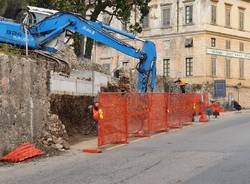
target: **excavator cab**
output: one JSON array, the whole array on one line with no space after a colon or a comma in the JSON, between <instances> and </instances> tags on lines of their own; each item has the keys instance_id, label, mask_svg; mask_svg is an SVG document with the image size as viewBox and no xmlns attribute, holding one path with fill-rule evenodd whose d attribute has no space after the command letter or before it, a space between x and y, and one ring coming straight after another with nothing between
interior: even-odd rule
<instances>
[{"instance_id":1,"label":"excavator cab","mask_svg":"<svg viewBox=\"0 0 250 184\"><path fill-rule=\"evenodd\" d=\"M25 9L19 10L19 11L16 17L16 22L20 23L21 24L28 26L26 27L31 27L36 24L43 20L47 17L52 15L58 12L59 11L47 9L30 6L26 6L28 7Z\"/></svg>"}]
</instances>

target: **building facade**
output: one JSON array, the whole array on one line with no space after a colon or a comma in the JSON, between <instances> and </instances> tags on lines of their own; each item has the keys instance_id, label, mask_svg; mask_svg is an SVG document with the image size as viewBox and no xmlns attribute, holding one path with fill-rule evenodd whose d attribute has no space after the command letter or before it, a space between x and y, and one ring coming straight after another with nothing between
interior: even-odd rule
<instances>
[{"instance_id":1,"label":"building facade","mask_svg":"<svg viewBox=\"0 0 250 184\"><path fill-rule=\"evenodd\" d=\"M189 84L210 84L213 86L214 82L220 80L225 81L226 87L226 94L221 96L224 100L233 98L238 101L245 107L250 107L250 21L246 18L250 17L250 1L246 0L152 0L150 6L151 7L149 15L143 19L143 31L139 36L146 39L149 39L155 42L157 49L157 75L175 79L179 77L184 78ZM95 51L97 60L108 67L111 73L118 68L125 66L134 67L135 61L112 49L101 46L97 46ZM136 42L131 42L135 47L140 45ZM118 27L123 27L117 23L114 23Z\"/></svg>"}]
</instances>

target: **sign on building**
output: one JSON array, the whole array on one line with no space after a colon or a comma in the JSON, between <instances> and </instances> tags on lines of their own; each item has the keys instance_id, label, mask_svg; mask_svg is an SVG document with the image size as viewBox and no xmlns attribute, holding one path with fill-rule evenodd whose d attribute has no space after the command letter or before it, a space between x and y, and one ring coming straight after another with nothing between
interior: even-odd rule
<instances>
[{"instance_id":1,"label":"sign on building","mask_svg":"<svg viewBox=\"0 0 250 184\"><path fill-rule=\"evenodd\" d=\"M214 83L214 97L226 97L226 81L224 80L215 80Z\"/></svg>"},{"instance_id":2,"label":"sign on building","mask_svg":"<svg viewBox=\"0 0 250 184\"><path fill-rule=\"evenodd\" d=\"M208 48L207 50L207 54L215 55L220 56L231 57L245 59L249 59L250 61L250 53L246 53L234 51L221 50L221 49Z\"/></svg>"}]
</instances>

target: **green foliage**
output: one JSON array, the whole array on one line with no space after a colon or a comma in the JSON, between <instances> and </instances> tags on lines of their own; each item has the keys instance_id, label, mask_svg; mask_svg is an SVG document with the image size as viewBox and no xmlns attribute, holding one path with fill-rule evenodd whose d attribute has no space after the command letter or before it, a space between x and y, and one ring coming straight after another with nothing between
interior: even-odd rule
<instances>
[{"instance_id":1,"label":"green foliage","mask_svg":"<svg viewBox=\"0 0 250 184\"><path fill-rule=\"evenodd\" d=\"M5 0L1 0L0 3L0 16L3 16L4 12L5 13L7 6L7 1Z\"/></svg>"},{"instance_id":2,"label":"green foliage","mask_svg":"<svg viewBox=\"0 0 250 184\"><path fill-rule=\"evenodd\" d=\"M64 11L66 11L78 13L82 15L84 15L85 11L85 7L84 0L26 0L26 3L32 6L35 6L43 8L54 9Z\"/></svg>"},{"instance_id":3,"label":"green foliage","mask_svg":"<svg viewBox=\"0 0 250 184\"><path fill-rule=\"evenodd\" d=\"M21 48L7 44L0 44L0 52L7 54L11 56L19 56L23 55L23 50Z\"/></svg>"},{"instance_id":4,"label":"green foliage","mask_svg":"<svg viewBox=\"0 0 250 184\"><path fill-rule=\"evenodd\" d=\"M2 16L6 18L13 19L15 19L17 14L20 10L21 9L23 8L23 3L24 3L23 1L9 0L0 0L0 16Z\"/></svg>"}]
</instances>

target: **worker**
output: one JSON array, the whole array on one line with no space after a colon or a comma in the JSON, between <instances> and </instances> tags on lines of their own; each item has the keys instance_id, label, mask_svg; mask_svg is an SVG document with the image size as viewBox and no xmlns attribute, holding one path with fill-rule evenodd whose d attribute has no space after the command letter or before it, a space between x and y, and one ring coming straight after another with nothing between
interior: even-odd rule
<instances>
[{"instance_id":1,"label":"worker","mask_svg":"<svg viewBox=\"0 0 250 184\"><path fill-rule=\"evenodd\" d=\"M185 89L186 84L184 80L179 78L177 78L179 79L174 82L177 83L178 83L182 93L185 93L186 90Z\"/></svg>"},{"instance_id":2,"label":"worker","mask_svg":"<svg viewBox=\"0 0 250 184\"><path fill-rule=\"evenodd\" d=\"M97 131L98 131L98 122L103 119L103 112L101 108L99 107L99 103L97 102L95 102L93 107L92 110L92 118L94 121L95 125L94 125Z\"/></svg>"},{"instance_id":3,"label":"worker","mask_svg":"<svg viewBox=\"0 0 250 184\"><path fill-rule=\"evenodd\" d=\"M217 118L220 114L220 104L217 102L213 100L211 100L211 105L209 106L211 109L215 118Z\"/></svg>"}]
</instances>

